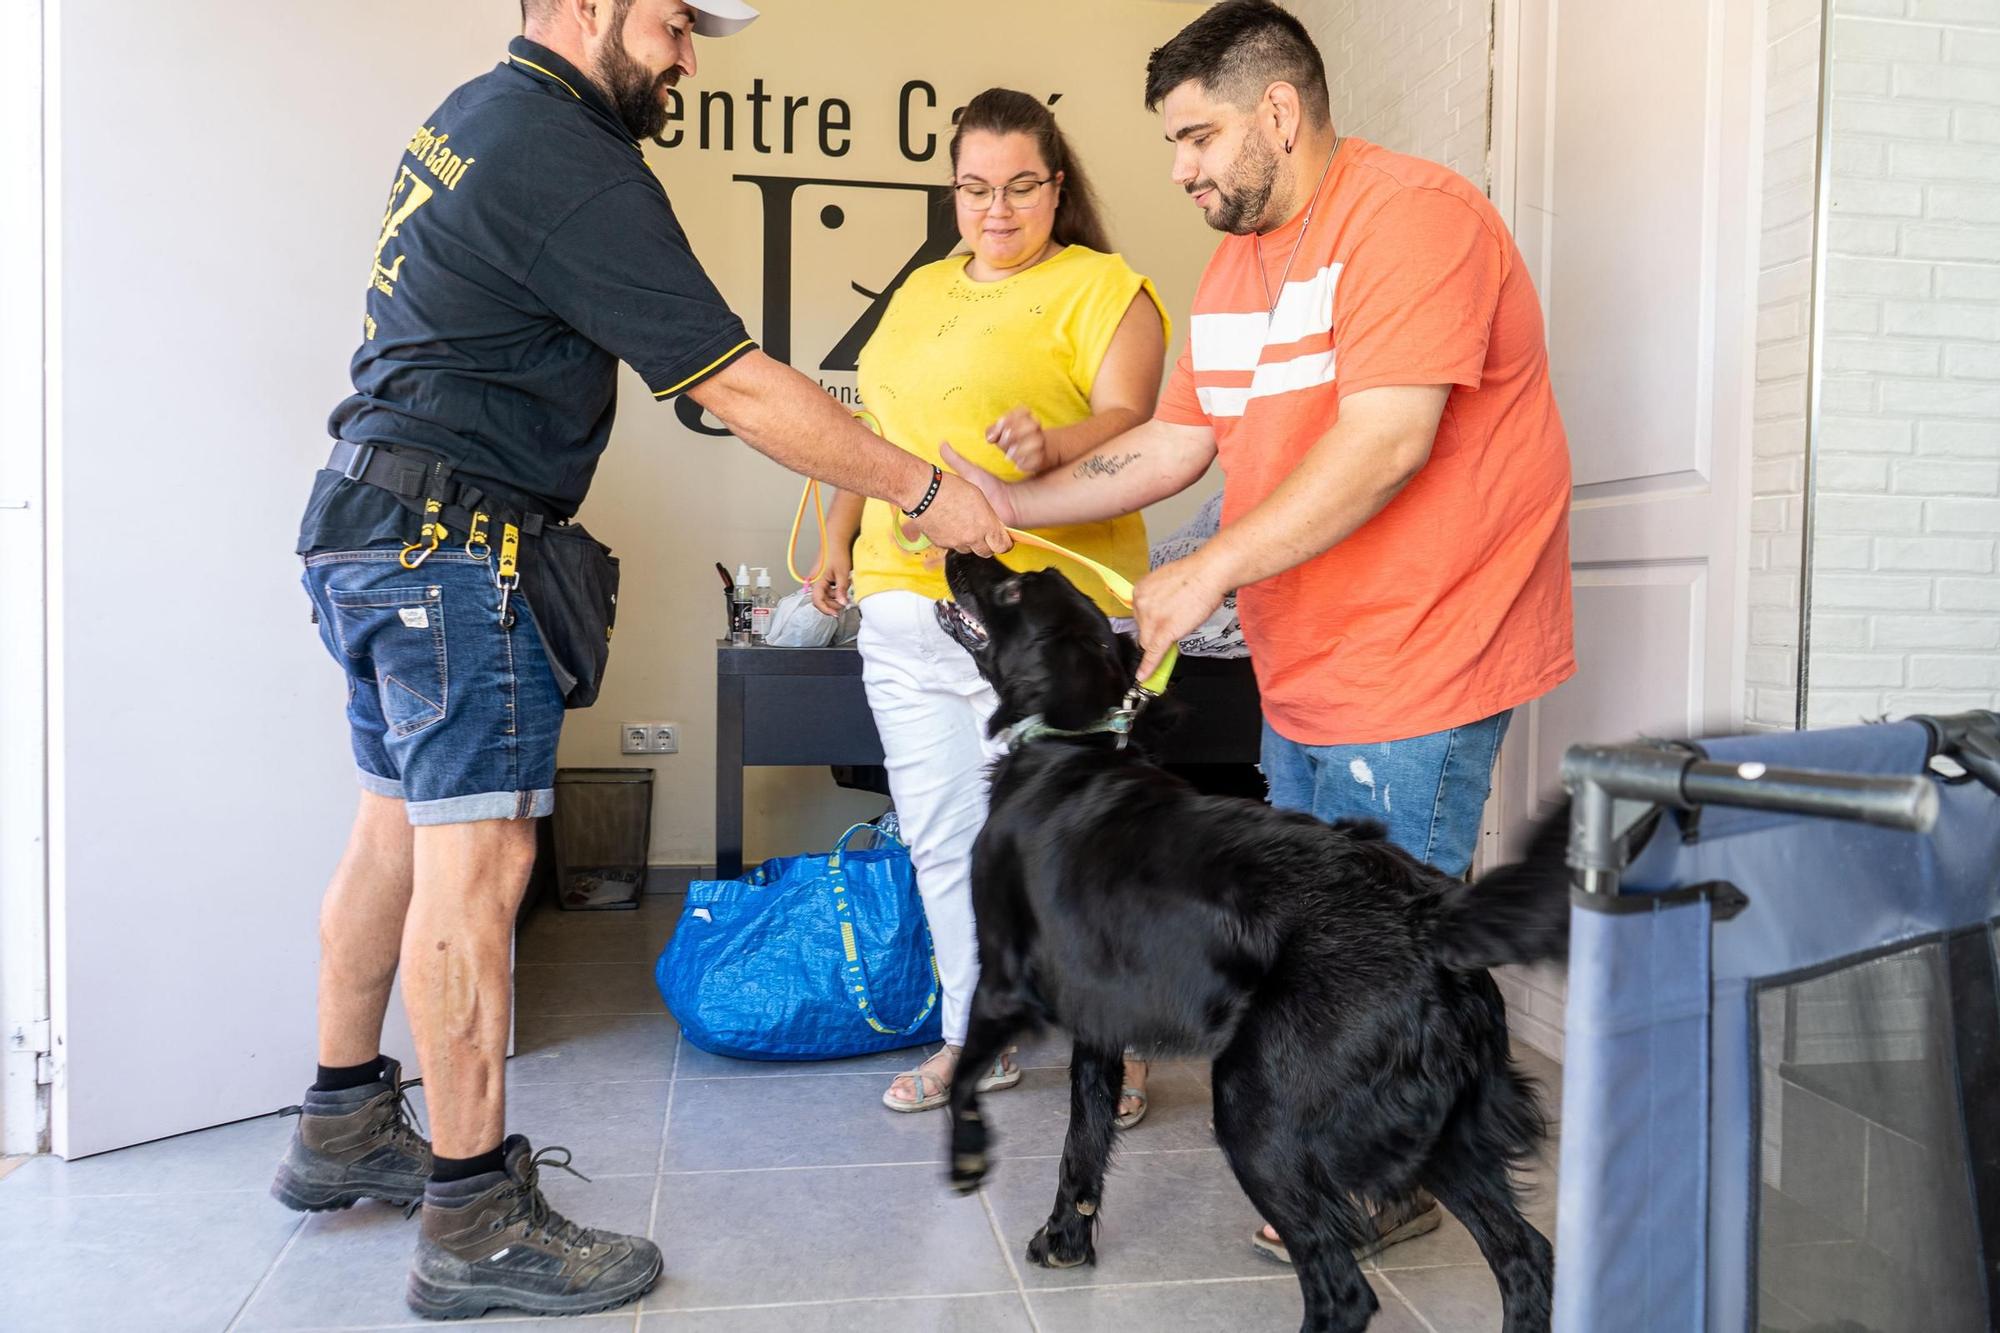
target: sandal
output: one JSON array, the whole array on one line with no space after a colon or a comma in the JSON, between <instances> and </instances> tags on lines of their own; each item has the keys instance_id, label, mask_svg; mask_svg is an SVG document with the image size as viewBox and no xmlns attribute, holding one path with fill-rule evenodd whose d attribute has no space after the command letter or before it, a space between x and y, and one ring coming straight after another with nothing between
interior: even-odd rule
<instances>
[{"instance_id":1,"label":"sandal","mask_svg":"<svg viewBox=\"0 0 2000 1333\"><path fill-rule=\"evenodd\" d=\"M1118 1104L1121 1108L1128 1101L1136 1101L1137 1105L1131 1112L1122 1111L1114 1118L1114 1127L1119 1130L1130 1130L1144 1119L1149 1108L1148 1096L1144 1088L1128 1085L1121 1087ZM1128 1075L1132 1065L1137 1064L1149 1076L1150 1065L1140 1060L1137 1050L1129 1047L1123 1052Z\"/></svg>"},{"instance_id":2,"label":"sandal","mask_svg":"<svg viewBox=\"0 0 2000 1333\"><path fill-rule=\"evenodd\" d=\"M1024 1070L1010 1063L1008 1059L1018 1049L1011 1046L996 1058L988 1072L975 1083L976 1091L985 1092L1010 1089L1021 1082Z\"/></svg>"},{"instance_id":3,"label":"sandal","mask_svg":"<svg viewBox=\"0 0 2000 1333\"><path fill-rule=\"evenodd\" d=\"M1411 1198L1391 1204L1371 1217L1377 1232L1375 1240L1356 1247L1353 1252L1357 1261L1364 1261L1392 1246L1437 1230L1442 1220L1442 1210L1427 1192L1418 1190ZM1275 1230L1266 1224L1253 1233L1250 1243L1254 1251L1267 1258L1286 1264L1294 1263L1284 1240L1267 1233Z\"/></svg>"},{"instance_id":4,"label":"sandal","mask_svg":"<svg viewBox=\"0 0 2000 1333\"><path fill-rule=\"evenodd\" d=\"M895 1081L882 1095L884 1106L899 1113L915 1113L935 1109L950 1100L951 1080L938 1080L924 1072L934 1055L917 1068L898 1078L910 1078L917 1096L914 1100L899 1099L894 1094ZM975 1087L980 1093L1011 1088L1021 1081L1023 1070L1008 1063L1008 1058L1016 1049L1011 1047L996 1058L989 1071L976 1082Z\"/></svg>"}]
</instances>

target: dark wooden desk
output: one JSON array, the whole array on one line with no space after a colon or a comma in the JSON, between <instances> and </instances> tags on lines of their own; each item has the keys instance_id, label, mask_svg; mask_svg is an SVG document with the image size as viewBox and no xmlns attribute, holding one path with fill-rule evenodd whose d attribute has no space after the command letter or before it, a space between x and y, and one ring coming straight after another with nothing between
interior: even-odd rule
<instances>
[{"instance_id":1,"label":"dark wooden desk","mask_svg":"<svg viewBox=\"0 0 2000 1333\"><path fill-rule=\"evenodd\" d=\"M716 779L716 875L728 879L743 872L744 769L749 766L880 765L884 755L863 690L860 653L852 648L746 647L717 642ZM1187 712L1168 738L1162 759L1175 765L1254 764L1259 758L1262 725L1259 699L1249 659L1183 658L1175 672L1171 691Z\"/></svg>"}]
</instances>

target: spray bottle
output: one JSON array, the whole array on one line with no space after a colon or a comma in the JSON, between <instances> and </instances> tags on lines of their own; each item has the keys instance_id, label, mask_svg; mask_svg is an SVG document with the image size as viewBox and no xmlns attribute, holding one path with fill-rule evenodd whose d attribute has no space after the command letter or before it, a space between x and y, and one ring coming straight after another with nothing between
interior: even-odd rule
<instances>
[{"instance_id":1,"label":"spray bottle","mask_svg":"<svg viewBox=\"0 0 2000 1333\"><path fill-rule=\"evenodd\" d=\"M752 602L751 623L753 641L760 644L766 641L775 609L776 599L768 568L758 567Z\"/></svg>"}]
</instances>

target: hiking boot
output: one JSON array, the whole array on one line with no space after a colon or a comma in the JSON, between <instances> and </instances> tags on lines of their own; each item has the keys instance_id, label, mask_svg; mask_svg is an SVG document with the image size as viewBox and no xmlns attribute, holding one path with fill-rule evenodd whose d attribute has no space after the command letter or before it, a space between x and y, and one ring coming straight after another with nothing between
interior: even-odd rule
<instances>
[{"instance_id":1,"label":"hiking boot","mask_svg":"<svg viewBox=\"0 0 2000 1333\"><path fill-rule=\"evenodd\" d=\"M587 1180L569 1166L568 1149L550 1148L534 1155L526 1138L513 1134L503 1145L505 1170L450 1183L432 1182L425 1193L420 1238L407 1290L408 1306L421 1316L434 1319L471 1318L498 1307L541 1315L583 1314L623 1305L652 1289L662 1270L661 1252L647 1239L585 1229L553 1211L537 1185L538 1168L546 1163Z\"/></svg>"},{"instance_id":2,"label":"hiking boot","mask_svg":"<svg viewBox=\"0 0 2000 1333\"><path fill-rule=\"evenodd\" d=\"M299 1123L270 1190L283 1205L298 1211L344 1210L365 1197L407 1206L422 1198L432 1169L432 1148L416 1129L397 1061L385 1057L379 1081L336 1093L308 1089L303 1104L280 1112L299 1116Z\"/></svg>"}]
</instances>

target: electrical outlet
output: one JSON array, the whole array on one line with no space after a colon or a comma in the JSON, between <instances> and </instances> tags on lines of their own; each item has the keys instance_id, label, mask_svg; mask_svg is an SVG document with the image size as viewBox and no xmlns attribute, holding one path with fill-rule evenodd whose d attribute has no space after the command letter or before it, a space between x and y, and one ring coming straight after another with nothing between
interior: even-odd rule
<instances>
[{"instance_id":1,"label":"electrical outlet","mask_svg":"<svg viewBox=\"0 0 2000 1333\"><path fill-rule=\"evenodd\" d=\"M678 752L678 743L679 729L676 723L654 723L650 729L650 753L673 754Z\"/></svg>"},{"instance_id":2,"label":"electrical outlet","mask_svg":"<svg viewBox=\"0 0 2000 1333\"><path fill-rule=\"evenodd\" d=\"M621 723L621 754L642 754L650 752L652 743L652 729L648 723Z\"/></svg>"}]
</instances>

